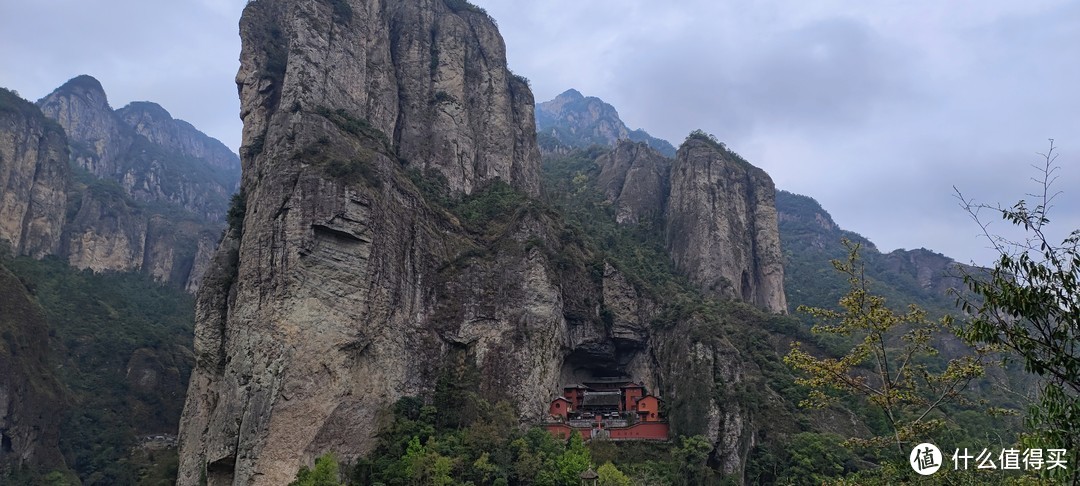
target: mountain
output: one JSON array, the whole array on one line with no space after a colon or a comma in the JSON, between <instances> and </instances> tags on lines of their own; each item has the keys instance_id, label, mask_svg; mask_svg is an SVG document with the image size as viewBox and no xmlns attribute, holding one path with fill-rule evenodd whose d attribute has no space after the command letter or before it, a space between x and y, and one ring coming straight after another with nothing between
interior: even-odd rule
<instances>
[{"instance_id":1,"label":"mountain","mask_svg":"<svg viewBox=\"0 0 1080 486\"><path fill-rule=\"evenodd\" d=\"M615 108L596 97L585 97L578 90L570 89L553 99L536 105L536 121L538 138L541 149L544 153L557 152L565 153L572 148L583 148L591 145L614 146L620 140L628 140L645 143L667 157L675 157L675 148L667 141L653 137L643 130L630 130L619 117Z\"/></svg>"},{"instance_id":2,"label":"mountain","mask_svg":"<svg viewBox=\"0 0 1080 486\"><path fill-rule=\"evenodd\" d=\"M358 1L314 2L262 0L247 4L241 22L240 98L243 121L243 215L222 243L197 302L196 363L181 428L180 484L196 484L203 475L213 484L286 484L301 466L327 450L352 459L374 448L378 416L400 396L430 394L446 360L468 355L485 377L483 389L519 403L537 417L560 369L552 357L559 352L559 292L546 277L544 257L524 258L520 243L535 234L546 239L546 221L534 217L509 226L502 241L517 248L512 253L496 252L475 263L467 255L484 253L490 244L426 201L413 180L441 184L450 194L485 194L485 188L505 187L523 195L539 193L539 154L534 137L533 98L525 80L511 74L505 63L505 47L491 18L467 2L409 1L381 5ZM508 271L517 277L496 288L484 283ZM493 303L491 291L503 296Z\"/></svg>"},{"instance_id":3,"label":"mountain","mask_svg":"<svg viewBox=\"0 0 1080 486\"><path fill-rule=\"evenodd\" d=\"M710 460L724 474L740 474L756 435L779 420L758 421L758 410L736 390L755 389L754 397L775 396L743 340L761 337L748 329L776 317L738 299L783 311L782 273L777 270L772 180L713 142L688 141L671 169L673 206L650 210L676 231L699 231L693 220L708 221L694 237L725 239L747 258L731 263L733 276L709 274L726 265L720 246L680 250L677 270L666 256L645 262L616 259L592 231L541 199L541 164L529 84L507 70L504 44L491 17L468 2L407 0L400 2L262 0L247 4L241 22L240 98L244 127L242 187L235 218L198 294L194 369L181 425L179 484L285 484L325 452L351 462L376 450L382 414L408 396L439 406L440 420L462 424L472 396L511 407L521 422L535 424L544 418L550 398L566 384L615 375L634 376L668 400L673 431L707 437ZM622 182L621 198L650 191L635 184L659 183L659 167L651 175L611 175ZM685 299L670 298L647 281L637 262L661 273ZM634 231L605 216L604 225L618 235ZM681 283L679 272L693 273L694 283ZM730 320L738 321L739 332L724 330ZM582 194L595 194L591 175Z\"/></svg>"},{"instance_id":4,"label":"mountain","mask_svg":"<svg viewBox=\"0 0 1080 486\"><path fill-rule=\"evenodd\" d=\"M100 271L140 271L195 292L224 226L229 196L238 188L240 160L223 145L180 120L175 120L160 106L147 102L133 103L115 112L109 107L105 92L97 80L84 74L69 81L34 105L5 90L0 95L0 116L7 121L0 129L0 181L7 188L0 203L0 237L10 242L14 253L39 258L49 255L63 256L73 267Z\"/></svg>"},{"instance_id":5,"label":"mountain","mask_svg":"<svg viewBox=\"0 0 1080 486\"><path fill-rule=\"evenodd\" d=\"M137 102L115 111L110 108L104 89L92 76L82 75L70 80L37 102L43 113L63 126L72 147L73 161L80 167L97 177L119 183L128 195L140 202L160 202L174 205L208 221L223 222L229 196L235 191L239 176L239 159L220 142L197 131L190 124L174 119L160 106L147 102Z\"/></svg>"},{"instance_id":6,"label":"mountain","mask_svg":"<svg viewBox=\"0 0 1080 486\"><path fill-rule=\"evenodd\" d=\"M861 235L841 229L815 199L781 190L776 192L776 202L786 278L785 283L786 293L794 306L805 305L817 307L832 307L848 289L848 282L830 267L829 260L846 259L848 250L840 243L844 239L860 245L860 257L865 265L867 277L872 281L873 291L896 303L915 303L937 314L956 313L955 297L948 293L949 289L964 289L961 275L979 270L927 249L904 250L900 249L884 254L870 241Z\"/></svg>"},{"instance_id":7,"label":"mountain","mask_svg":"<svg viewBox=\"0 0 1080 486\"><path fill-rule=\"evenodd\" d=\"M667 205L667 238L669 251L674 262L697 286L724 297L732 297L761 306L773 312L785 313L787 308L783 285L784 277L777 224L777 212L774 201L775 187L768 175L708 136L692 135L680 148L672 169L670 196Z\"/></svg>"},{"instance_id":8,"label":"mountain","mask_svg":"<svg viewBox=\"0 0 1080 486\"><path fill-rule=\"evenodd\" d=\"M63 233L67 217L67 193L71 178L71 172L68 166L68 146L63 128L43 115L34 105L5 89L0 89L0 188L4 189L0 197L0 239L7 241L15 253L39 258L59 252L63 241Z\"/></svg>"},{"instance_id":9,"label":"mountain","mask_svg":"<svg viewBox=\"0 0 1080 486\"><path fill-rule=\"evenodd\" d=\"M227 148L151 103L136 103L115 112L110 109L100 84L90 76L78 76L41 101L52 117L11 91L0 89L0 301L4 310L0 315L0 440L0 483L36 484L36 478L98 484L133 484L137 479L167 478L170 459L175 467L175 436L193 359L190 348L193 303L184 290L195 291L225 225L226 198L239 180L239 160ZM146 436L167 438L163 441L145 441Z\"/></svg>"}]
</instances>

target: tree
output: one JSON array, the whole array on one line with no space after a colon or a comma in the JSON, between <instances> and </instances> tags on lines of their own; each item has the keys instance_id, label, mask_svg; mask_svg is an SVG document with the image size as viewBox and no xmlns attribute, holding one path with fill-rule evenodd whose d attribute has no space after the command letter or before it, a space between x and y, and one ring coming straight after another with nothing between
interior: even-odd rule
<instances>
[{"instance_id":1,"label":"tree","mask_svg":"<svg viewBox=\"0 0 1080 486\"><path fill-rule=\"evenodd\" d=\"M1058 176L1054 140L1050 138L1049 151L1040 154L1042 161L1037 179L1038 191L1008 208L978 203L965 197L954 187L963 208L976 223L998 254L994 267L985 272L970 272L963 277L970 294L958 296L958 304L971 317L967 324L966 335L972 341L1003 347L1021 358L1027 371L1040 376L1043 381L1038 402L1029 410L1028 423L1033 432L1023 441L1033 447L1065 448L1071 454L1069 469L1074 484L1080 483L1080 476L1075 473L1080 455L1080 357L1078 350L1080 330L1080 230L1074 230L1058 245L1049 235L1049 213L1059 192L1053 192L1052 187ZM996 216L1023 230L1023 237L1014 240L992 232L984 211Z\"/></svg>"},{"instance_id":2,"label":"tree","mask_svg":"<svg viewBox=\"0 0 1080 486\"><path fill-rule=\"evenodd\" d=\"M568 485L574 485L580 483L580 475L590 467L591 463L591 456L583 441L582 436L578 433L572 433L567 447L561 456L557 459L556 463L562 479L562 483Z\"/></svg>"},{"instance_id":3,"label":"tree","mask_svg":"<svg viewBox=\"0 0 1080 486\"><path fill-rule=\"evenodd\" d=\"M631 486L631 479L610 462L606 462L597 469L598 481L599 486Z\"/></svg>"},{"instance_id":4,"label":"tree","mask_svg":"<svg viewBox=\"0 0 1080 486\"><path fill-rule=\"evenodd\" d=\"M679 484L691 485L710 484L713 477L713 471L708 467L707 462L710 453L713 449L712 443L705 436L698 435L694 436L685 436L680 439L680 444L673 452L673 457L679 465L683 475L679 480Z\"/></svg>"},{"instance_id":5,"label":"tree","mask_svg":"<svg viewBox=\"0 0 1080 486\"><path fill-rule=\"evenodd\" d=\"M310 469L304 465L297 474L297 479L288 486L339 486L339 466L336 460L332 454L326 454L316 459L314 469Z\"/></svg>"},{"instance_id":6,"label":"tree","mask_svg":"<svg viewBox=\"0 0 1080 486\"><path fill-rule=\"evenodd\" d=\"M804 375L795 382L810 388L809 397L800 404L810 408L822 408L834 402L842 395L863 397L883 412L891 434L866 440L850 439L853 443L876 446L894 443L898 453L903 454L905 444L924 438L926 434L942 426L944 422L931 414L945 404L964 400L961 393L973 379L983 374L981 352L949 360L942 371L936 372L928 365L928 360L938 354L932 340L952 329L952 319L947 316L936 322L928 319L925 311L915 305L909 305L906 313L898 313L886 306L885 298L870 293L858 253L860 245L844 239L844 245L850 250L847 261L833 260L832 265L849 279L850 291L839 300L840 311L802 306L797 309L823 322L813 326L812 332L852 336L858 340L846 354L838 358L818 358L804 351L799 342L793 342L791 350L783 361Z\"/></svg>"}]
</instances>

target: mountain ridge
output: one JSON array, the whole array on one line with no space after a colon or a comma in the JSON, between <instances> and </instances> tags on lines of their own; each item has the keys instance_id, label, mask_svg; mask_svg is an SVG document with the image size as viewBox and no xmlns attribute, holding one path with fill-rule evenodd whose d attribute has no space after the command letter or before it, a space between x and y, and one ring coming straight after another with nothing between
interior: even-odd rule
<instances>
[{"instance_id":1,"label":"mountain ridge","mask_svg":"<svg viewBox=\"0 0 1080 486\"><path fill-rule=\"evenodd\" d=\"M564 153L573 148L580 148L594 144L614 147L619 140L628 140L645 143L667 157L674 157L676 153L675 147L668 141L653 137L642 129L630 130L621 119L613 106L596 97L591 96L587 97L572 87L551 100L536 104L537 131L541 148L545 153L554 152Z\"/></svg>"},{"instance_id":2,"label":"mountain ridge","mask_svg":"<svg viewBox=\"0 0 1080 486\"><path fill-rule=\"evenodd\" d=\"M5 89L1 94L9 122L0 132L6 139L0 143L2 177L11 188L0 205L0 237L9 241L15 254L41 258L51 254L65 258L72 266L97 271L140 271L193 292L197 289L224 224L229 197L239 181L239 159L219 142L197 131L188 123L176 120L157 104L137 103L114 112L99 81L88 75L76 76L34 104ZM165 145L151 141L139 131L161 140Z\"/></svg>"}]
</instances>

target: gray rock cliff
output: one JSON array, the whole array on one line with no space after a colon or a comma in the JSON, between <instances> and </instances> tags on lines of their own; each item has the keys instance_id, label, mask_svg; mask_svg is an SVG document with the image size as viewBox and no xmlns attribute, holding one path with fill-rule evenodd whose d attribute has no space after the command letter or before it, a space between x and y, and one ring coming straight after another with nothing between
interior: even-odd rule
<instances>
[{"instance_id":1,"label":"gray rock cliff","mask_svg":"<svg viewBox=\"0 0 1080 486\"><path fill-rule=\"evenodd\" d=\"M489 16L472 6L453 10L441 1L373 2L307 2L262 0L248 4L241 22L242 54L238 78L244 123L243 184L247 210L242 224L221 244L198 300L194 371L182 420L180 484L195 484L204 473L211 484L285 484L301 466L327 450L352 458L372 450L379 414L399 396L431 394L442 362L462 356L487 373L481 387L537 418L557 380L565 337L560 291L546 274L546 256L537 250L520 254L522 241L548 230L535 219L523 221L502 238L513 249L458 266L447 264L484 246L442 211L431 207L404 173L409 170L444 176L450 191L463 195L500 180L527 194L539 193L539 154L535 144L531 94L526 83L506 70L503 42ZM492 276L512 275L514 284L491 288ZM489 292L499 292L503 299L492 309Z\"/></svg>"},{"instance_id":2,"label":"gray rock cliff","mask_svg":"<svg viewBox=\"0 0 1080 486\"><path fill-rule=\"evenodd\" d=\"M172 118L171 114L158 104L144 101L142 102L133 102L116 111L117 116L137 133L150 141L174 152L199 159L209 166L232 176L238 182L240 171L239 157L221 142L206 135L187 122Z\"/></svg>"},{"instance_id":3,"label":"gray rock cliff","mask_svg":"<svg viewBox=\"0 0 1080 486\"><path fill-rule=\"evenodd\" d=\"M773 312L786 312L786 300L784 290L784 274L775 203L775 188L771 179L764 171L751 165L716 142L692 136L680 148L671 170L671 190L666 209L666 231L669 252L677 267L702 289L716 295L736 298L765 308Z\"/></svg>"},{"instance_id":4,"label":"gray rock cliff","mask_svg":"<svg viewBox=\"0 0 1080 486\"><path fill-rule=\"evenodd\" d=\"M144 271L158 279L196 291L222 229L229 195L238 188L239 160L221 143L202 134L185 122L173 119L164 109L153 103L134 103L114 113L98 80L84 75L71 80L34 105L5 90L0 105L0 181L5 189L0 195L0 238L9 241L15 253L41 257L54 254L65 258L75 267L95 270Z\"/></svg>"},{"instance_id":5,"label":"gray rock cliff","mask_svg":"<svg viewBox=\"0 0 1080 486\"><path fill-rule=\"evenodd\" d=\"M634 224L649 221L657 223L662 221L669 190L671 161L641 142L620 141L612 152L603 155L595 161L600 169L598 183L608 198L616 207L616 221L622 224Z\"/></svg>"},{"instance_id":6,"label":"gray rock cliff","mask_svg":"<svg viewBox=\"0 0 1080 486\"><path fill-rule=\"evenodd\" d=\"M104 90L97 80L86 75L74 78L37 102L43 113L63 126L68 136L74 162L95 176L121 184L129 195L138 201L176 205L193 214L210 221L223 221L229 196L236 188L238 161L225 147L194 130L189 124L174 119L161 107L151 103L135 103L115 112L110 107Z\"/></svg>"},{"instance_id":7,"label":"gray rock cliff","mask_svg":"<svg viewBox=\"0 0 1080 486\"><path fill-rule=\"evenodd\" d=\"M33 105L9 91L0 89L0 239L7 240L15 254L38 258L56 253L59 249L66 216L66 195L70 178L68 163L68 149L63 129L43 116Z\"/></svg>"},{"instance_id":8,"label":"gray rock cliff","mask_svg":"<svg viewBox=\"0 0 1080 486\"><path fill-rule=\"evenodd\" d=\"M330 451L348 462L373 450L382 414L401 396L433 397L440 379L467 369L477 377L476 392L490 400L505 400L516 408L523 424L540 420L551 397L566 383L619 374L638 378L670 400L682 432L707 434L717 446L711 458L724 472L739 473L754 439L753 415L738 403L728 403L723 387L747 386L755 371L734 346L708 328L718 323L685 319L656 328L662 305L568 230L560 218L538 202L540 166L529 87L506 70L504 45L492 20L480 9L459 1L405 0L400 2L261 0L247 4L241 22L241 66L237 75L244 128L242 149L244 214L217 249L197 297L194 369L180 426L179 485L287 484L301 467ZM627 205L629 218L642 218L652 201L649 186L664 183L665 159L631 144L611 164L610 186ZM482 224L446 209L428 191L441 184L453 200L479 202ZM731 237L737 245L753 238L752 232ZM506 199L515 201L510 209L496 211ZM669 217L653 208L656 219Z\"/></svg>"}]
</instances>

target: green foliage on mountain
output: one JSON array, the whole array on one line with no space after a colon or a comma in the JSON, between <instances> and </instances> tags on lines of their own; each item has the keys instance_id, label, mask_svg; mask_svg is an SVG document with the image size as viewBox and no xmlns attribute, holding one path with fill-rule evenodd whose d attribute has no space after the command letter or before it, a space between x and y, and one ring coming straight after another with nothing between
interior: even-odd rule
<instances>
[{"instance_id":1,"label":"green foliage on mountain","mask_svg":"<svg viewBox=\"0 0 1080 486\"><path fill-rule=\"evenodd\" d=\"M830 261L847 259L847 250L841 242L846 239L861 246L860 256L865 263L866 277L874 291L895 305L917 304L935 317L955 312L955 297L947 294L946 290L951 287L959 288L961 283L957 269L947 257L925 250L899 250L884 255L865 237L838 227L827 212L812 198L780 190L775 194L782 250L784 254L785 290L789 303L794 307L801 305L824 308L834 307L848 289L847 278L835 271ZM930 280L919 282L919 260L923 257L941 262L940 268L922 269L929 272Z\"/></svg>"},{"instance_id":2,"label":"green foliage on mountain","mask_svg":"<svg viewBox=\"0 0 1080 486\"><path fill-rule=\"evenodd\" d=\"M65 130L54 120L45 117L37 107L32 103L24 99L15 91L0 87L0 114L8 113L17 115L21 118L35 120L45 127L49 131L56 133L58 135L63 135Z\"/></svg>"},{"instance_id":3,"label":"green foliage on mountain","mask_svg":"<svg viewBox=\"0 0 1080 486\"><path fill-rule=\"evenodd\" d=\"M604 484L659 484L674 485L711 484L705 460L710 447L704 438L693 437L674 443L620 443L597 441L586 444L577 433L566 441L558 440L541 428L522 430L518 425L516 411L505 402L491 403L473 394L470 400L478 413L470 419L454 426L439 426L439 417L446 411L415 397L403 397L393 407L389 425L383 429L377 448L371 455L356 462L331 479L355 485L383 484L388 486L418 484L473 485L492 484L514 485L577 486L581 473L590 468L599 473ZM320 458L314 470L302 469L295 484L302 484L321 470L330 471L328 459ZM330 477L329 472L324 472L321 477Z\"/></svg>"},{"instance_id":4,"label":"green foliage on mountain","mask_svg":"<svg viewBox=\"0 0 1080 486\"><path fill-rule=\"evenodd\" d=\"M95 273L72 269L63 261L53 258L38 260L6 256L1 263L19 277L44 311L50 331L49 357L56 366L55 373L67 392L67 409L60 418L60 448L68 466L76 472L84 485L141 484L159 484L175 480L176 450L155 450L139 448L140 437L152 434L175 434L193 361L189 348L194 319L192 297L178 289L160 284L143 275L128 273Z\"/></svg>"}]
</instances>

